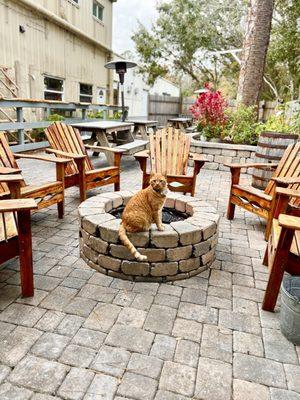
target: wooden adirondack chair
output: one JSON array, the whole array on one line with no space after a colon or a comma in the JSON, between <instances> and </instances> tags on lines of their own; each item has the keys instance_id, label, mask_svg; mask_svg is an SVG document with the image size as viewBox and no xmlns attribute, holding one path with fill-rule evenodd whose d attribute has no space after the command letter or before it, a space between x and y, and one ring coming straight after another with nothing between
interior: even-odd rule
<instances>
[{"instance_id":1,"label":"wooden adirondack chair","mask_svg":"<svg viewBox=\"0 0 300 400\"><path fill-rule=\"evenodd\" d=\"M39 208L33 199L8 199L6 200L0 200L0 265L12 258L19 256L20 262L21 286L21 292L23 297L28 297L33 296L34 292L32 255L32 243L31 234L30 211ZM0 193L3 189L4 185L8 183L13 186L18 187L23 181L22 175L17 174L0 175Z\"/></svg>"},{"instance_id":2,"label":"wooden adirondack chair","mask_svg":"<svg viewBox=\"0 0 300 400\"><path fill-rule=\"evenodd\" d=\"M227 164L231 171L232 179L228 208L227 213L227 218L230 220L234 218L235 206L237 205L267 220L266 235L266 239L268 239L271 227L273 213L271 209L275 207L274 197L277 186L290 187L288 188L296 189L300 186L297 180L300 176L300 142L288 146L279 164L258 163L244 164ZM268 168L276 169L264 192L251 186L244 186L239 183L241 168L249 168L247 167Z\"/></svg>"},{"instance_id":3,"label":"wooden adirondack chair","mask_svg":"<svg viewBox=\"0 0 300 400\"><path fill-rule=\"evenodd\" d=\"M14 169L13 173L20 172L16 159L24 158L29 159L33 159L42 161L51 162L56 164L56 181L47 183L40 185L27 185L23 179L20 184L20 188L19 192L10 197L31 198L35 200L39 209L45 208L57 203L59 218L63 218L64 212L64 167L68 160L64 159L58 159L45 156L22 154L21 153L15 154L11 151L5 134L0 132L0 168L2 168L2 173L6 173L4 168ZM0 190L0 197L9 197L10 190L7 183L2 183Z\"/></svg>"},{"instance_id":4,"label":"wooden adirondack chair","mask_svg":"<svg viewBox=\"0 0 300 400\"><path fill-rule=\"evenodd\" d=\"M300 190L287 189L283 188L277 188L276 193L276 205L274 215L272 222L271 232L263 263L269 267L270 274L262 306L264 310L270 311L274 310L284 272L287 272L293 275L300 275Z\"/></svg>"},{"instance_id":5,"label":"wooden adirondack chair","mask_svg":"<svg viewBox=\"0 0 300 400\"><path fill-rule=\"evenodd\" d=\"M47 149L47 152L53 153L58 157L68 158L69 160L65 170L65 188L79 185L80 191L80 200L83 201L86 199L86 191L93 188L106 185L113 184L116 191L120 190L120 164L123 151L119 149L97 146L85 145L78 130L75 128L59 122L55 122L45 130L47 138L52 148ZM86 149L97 150L112 152L114 155L114 166L96 169L93 166Z\"/></svg>"},{"instance_id":6,"label":"wooden adirondack chair","mask_svg":"<svg viewBox=\"0 0 300 400\"><path fill-rule=\"evenodd\" d=\"M143 172L143 189L149 185L150 173L160 172L167 175L168 184L171 191L189 193L194 197L196 184L196 178L205 162L205 158L198 154L190 153L190 144L191 138L184 133L171 127L157 131L156 134L150 134L150 151L145 151L135 154L135 157L138 161ZM188 176L187 173L188 162L190 158L194 161L193 175ZM147 171L147 161L150 157L151 172Z\"/></svg>"}]
</instances>

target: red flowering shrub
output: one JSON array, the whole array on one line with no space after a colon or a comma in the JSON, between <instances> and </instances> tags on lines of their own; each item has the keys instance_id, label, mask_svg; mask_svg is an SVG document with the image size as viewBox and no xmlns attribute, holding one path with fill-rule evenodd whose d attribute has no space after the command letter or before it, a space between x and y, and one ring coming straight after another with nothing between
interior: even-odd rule
<instances>
[{"instance_id":1,"label":"red flowering shrub","mask_svg":"<svg viewBox=\"0 0 300 400\"><path fill-rule=\"evenodd\" d=\"M220 91L213 91L208 82L203 86L205 86L206 92L200 93L196 101L190 108L194 118L198 121L198 129L208 138L213 138L221 137L225 125L227 121L227 118L225 114L225 110L227 106L227 101L222 95Z\"/></svg>"}]
</instances>

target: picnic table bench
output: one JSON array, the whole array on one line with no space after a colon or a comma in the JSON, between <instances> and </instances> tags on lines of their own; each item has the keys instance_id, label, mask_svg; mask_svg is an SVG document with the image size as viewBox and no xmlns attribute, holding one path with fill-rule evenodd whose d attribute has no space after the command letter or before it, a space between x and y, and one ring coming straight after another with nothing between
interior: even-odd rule
<instances>
[{"instance_id":1,"label":"picnic table bench","mask_svg":"<svg viewBox=\"0 0 300 400\"><path fill-rule=\"evenodd\" d=\"M134 124L134 128L133 133L134 137L138 134L140 134L143 140L149 140L149 136L150 132L149 133L149 128L151 129L153 133L155 133L157 128L158 122L158 121L151 120L135 119L130 119L127 121Z\"/></svg>"},{"instance_id":2,"label":"picnic table bench","mask_svg":"<svg viewBox=\"0 0 300 400\"><path fill-rule=\"evenodd\" d=\"M188 117L178 117L176 118L172 118L168 119L168 124L176 129L184 130L192 125L192 118Z\"/></svg>"},{"instance_id":3,"label":"picnic table bench","mask_svg":"<svg viewBox=\"0 0 300 400\"><path fill-rule=\"evenodd\" d=\"M134 125L132 122L108 121L104 120L99 120L95 121L70 124L81 132L87 131L92 133L91 137L86 140L89 144L96 144L103 147L113 147L112 144L115 144L117 148L124 150L124 155L131 155L145 149L148 143L146 140L135 140L131 130ZM113 156L111 153L103 151L110 166L114 164ZM94 151L93 155L98 155L100 151Z\"/></svg>"}]
</instances>

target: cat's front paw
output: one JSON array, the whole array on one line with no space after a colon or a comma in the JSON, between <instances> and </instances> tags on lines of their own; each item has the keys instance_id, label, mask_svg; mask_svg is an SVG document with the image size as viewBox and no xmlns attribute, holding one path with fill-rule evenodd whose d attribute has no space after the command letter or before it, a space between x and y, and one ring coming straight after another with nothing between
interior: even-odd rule
<instances>
[{"instance_id":1,"label":"cat's front paw","mask_svg":"<svg viewBox=\"0 0 300 400\"><path fill-rule=\"evenodd\" d=\"M137 260L143 262L141 261L146 261L147 260L147 256L143 255L141 255L141 254L136 257Z\"/></svg>"},{"instance_id":2,"label":"cat's front paw","mask_svg":"<svg viewBox=\"0 0 300 400\"><path fill-rule=\"evenodd\" d=\"M158 230L160 231L164 231L165 229L164 225L160 225L159 227L158 225Z\"/></svg>"}]
</instances>

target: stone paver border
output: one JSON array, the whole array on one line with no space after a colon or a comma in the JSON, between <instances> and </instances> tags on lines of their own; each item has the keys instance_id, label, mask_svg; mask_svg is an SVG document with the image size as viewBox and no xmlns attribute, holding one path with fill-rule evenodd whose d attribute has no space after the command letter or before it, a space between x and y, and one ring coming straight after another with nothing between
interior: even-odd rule
<instances>
[{"instance_id":1,"label":"stone paver border","mask_svg":"<svg viewBox=\"0 0 300 400\"><path fill-rule=\"evenodd\" d=\"M171 193L167 198L165 206L189 214L187 220L175 222L165 226L165 231L161 232L154 227L150 231L127 235L140 252L148 257L147 262L137 262L120 242L118 236L120 221L108 212L113 209L126 204L133 195L132 191L122 191L120 192L104 193L86 200L79 207L80 231L80 255L88 265L102 273L110 276L133 281L164 282L185 279L196 275L209 268L215 259L215 253L218 237L219 216L214 208L208 203L196 198Z\"/></svg>"}]
</instances>

